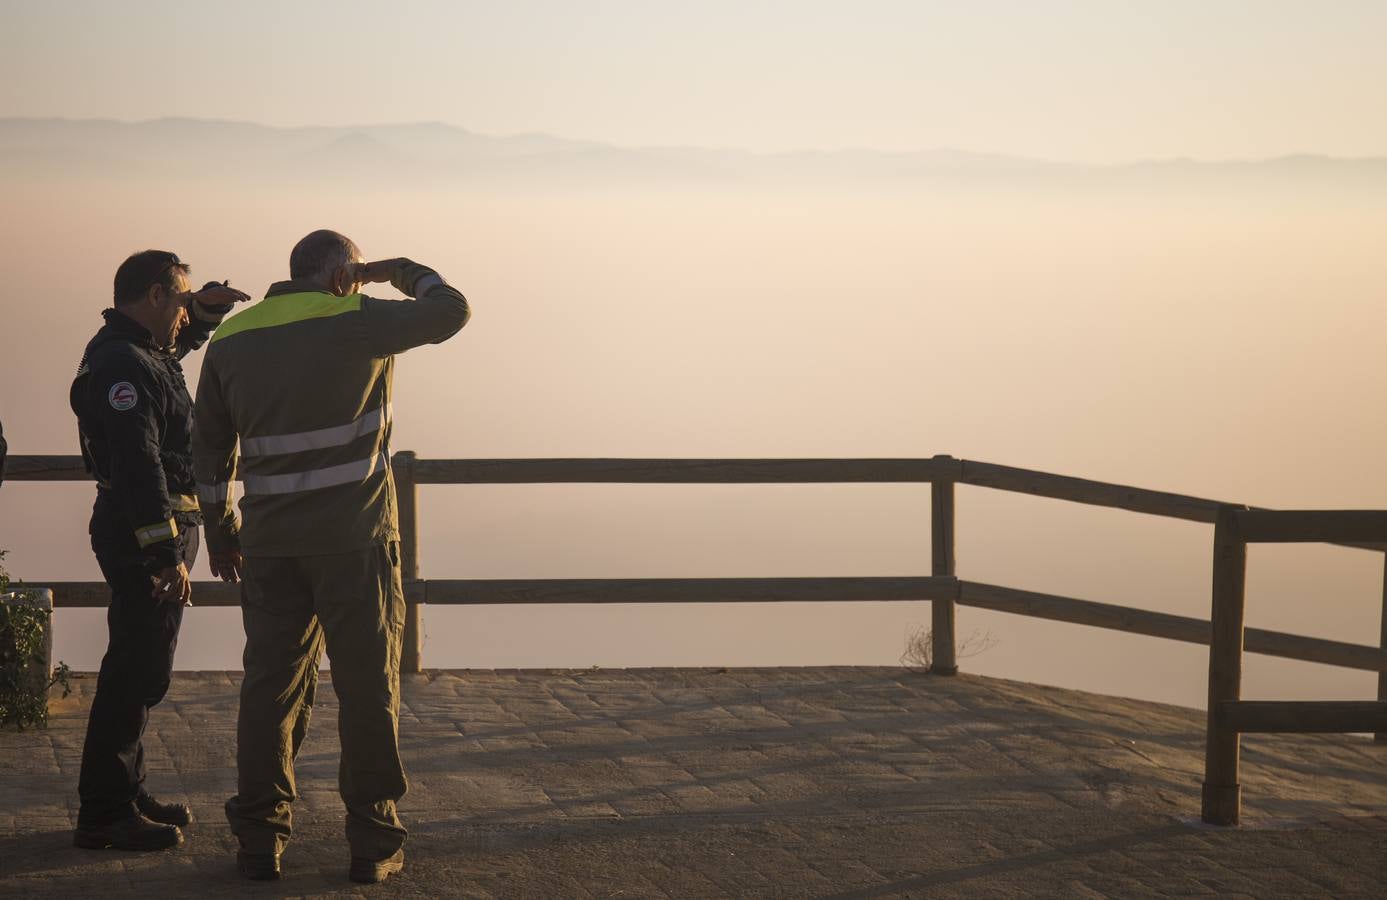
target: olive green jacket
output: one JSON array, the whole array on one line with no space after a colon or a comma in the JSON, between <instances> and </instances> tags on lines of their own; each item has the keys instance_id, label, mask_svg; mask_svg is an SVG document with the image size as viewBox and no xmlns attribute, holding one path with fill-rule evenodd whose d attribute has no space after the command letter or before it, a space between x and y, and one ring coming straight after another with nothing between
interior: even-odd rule
<instances>
[{"instance_id":1,"label":"olive green jacket","mask_svg":"<svg viewBox=\"0 0 1387 900\"><path fill-rule=\"evenodd\" d=\"M193 441L194 471L210 552L239 549L247 556L302 556L346 553L398 538L398 512L390 461L393 355L427 343L440 343L460 331L471 315L466 299L429 268L405 260L391 279L396 289L416 299L400 301L374 299L358 294L340 297L297 281L274 284L261 302L224 321L207 348L197 392ZM234 510L237 477L243 481L242 523Z\"/></svg>"}]
</instances>

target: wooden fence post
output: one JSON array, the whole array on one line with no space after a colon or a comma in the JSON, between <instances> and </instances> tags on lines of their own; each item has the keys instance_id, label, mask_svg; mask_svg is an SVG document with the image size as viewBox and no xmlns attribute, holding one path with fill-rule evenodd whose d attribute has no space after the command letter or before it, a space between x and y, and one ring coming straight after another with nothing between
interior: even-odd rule
<instances>
[{"instance_id":1,"label":"wooden fence post","mask_svg":"<svg viewBox=\"0 0 1387 900\"><path fill-rule=\"evenodd\" d=\"M392 461L395 476L401 543L401 576L406 585L419 578L419 560L417 502L417 485L414 472L415 452L401 451L394 454ZM418 674L422 667L423 632L421 604L407 600L401 659L401 674Z\"/></svg>"},{"instance_id":2,"label":"wooden fence post","mask_svg":"<svg viewBox=\"0 0 1387 900\"><path fill-rule=\"evenodd\" d=\"M954 473L943 474L936 471L931 487L932 576L956 576L955 545L955 488ZM958 672L956 653L956 600L952 598L932 600L932 661L930 670L933 674L951 676ZM952 462L953 458L946 455L936 455L935 462Z\"/></svg>"},{"instance_id":3,"label":"wooden fence post","mask_svg":"<svg viewBox=\"0 0 1387 900\"><path fill-rule=\"evenodd\" d=\"M1229 726L1222 710L1222 703L1240 700L1245 608L1246 544L1242 538L1239 515L1241 508L1229 506L1219 509L1215 525L1213 563L1211 628L1206 745L1206 768L1202 794L1202 820L1208 824L1235 825L1239 822L1241 793L1239 779L1240 732Z\"/></svg>"},{"instance_id":4,"label":"wooden fence post","mask_svg":"<svg viewBox=\"0 0 1387 900\"><path fill-rule=\"evenodd\" d=\"M1387 553L1384 553L1384 575L1383 606L1381 628L1380 646L1383 650L1387 650ZM1381 702L1387 702L1387 672L1380 671L1378 675L1378 682L1377 699ZM1387 744L1387 733L1380 732L1375 734L1374 739L1376 744Z\"/></svg>"}]
</instances>

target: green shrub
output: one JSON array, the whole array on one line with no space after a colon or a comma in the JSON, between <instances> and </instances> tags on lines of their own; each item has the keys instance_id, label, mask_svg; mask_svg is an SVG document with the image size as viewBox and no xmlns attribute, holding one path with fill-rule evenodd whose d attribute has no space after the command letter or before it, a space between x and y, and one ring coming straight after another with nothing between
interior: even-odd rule
<instances>
[{"instance_id":1,"label":"green shrub","mask_svg":"<svg viewBox=\"0 0 1387 900\"><path fill-rule=\"evenodd\" d=\"M55 685L62 685L64 698L70 693L69 667L61 662L51 674L44 670L45 661L44 634L51 617L51 612L13 600L31 597L20 587L13 590L14 598L0 599L0 728L14 723L21 731L28 725L47 726L47 692ZM0 596L12 591L10 577L2 565L5 551L0 551Z\"/></svg>"}]
</instances>

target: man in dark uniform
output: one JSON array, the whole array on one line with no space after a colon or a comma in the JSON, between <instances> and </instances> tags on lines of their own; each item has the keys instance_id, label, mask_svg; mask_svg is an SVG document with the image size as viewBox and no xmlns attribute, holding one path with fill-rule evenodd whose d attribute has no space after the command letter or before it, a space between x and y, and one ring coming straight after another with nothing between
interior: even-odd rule
<instances>
[{"instance_id":1,"label":"man in dark uniform","mask_svg":"<svg viewBox=\"0 0 1387 900\"><path fill-rule=\"evenodd\" d=\"M210 284L196 294L189 290L188 269L172 252L150 250L132 255L116 270L113 308L103 311L106 323L87 346L69 397L77 418L83 459L99 486L90 525L92 547L113 596L108 612L109 644L102 662L86 734L79 783L81 805L74 840L76 847L151 850L178 846L192 813L185 805L159 803L144 789L145 765L142 737L150 710L167 693L183 608L191 596L188 572L196 557L200 519L191 465L192 405L179 360L202 345L233 304L248 297L224 285Z\"/></svg>"}]
</instances>

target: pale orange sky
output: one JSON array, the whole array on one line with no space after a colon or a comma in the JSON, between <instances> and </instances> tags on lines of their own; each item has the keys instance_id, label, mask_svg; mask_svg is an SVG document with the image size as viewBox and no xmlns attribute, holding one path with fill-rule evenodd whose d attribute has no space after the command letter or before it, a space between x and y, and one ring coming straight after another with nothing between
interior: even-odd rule
<instances>
[{"instance_id":1,"label":"pale orange sky","mask_svg":"<svg viewBox=\"0 0 1387 900\"><path fill-rule=\"evenodd\" d=\"M145 119L171 115L244 120L284 125L443 121L493 135L538 131L625 145L730 146L762 151L851 147L908 150L945 146L1056 159L1114 162L1155 156L1260 157L1307 151L1351 156L1387 155L1387 4L1368 0L1169 0L1136 4L1095 0L937 0L640 2L401 2L245 0L234 7L166 0L119 5L89 0L54 4L5 0L0 39L0 115Z\"/></svg>"},{"instance_id":2,"label":"pale orange sky","mask_svg":"<svg viewBox=\"0 0 1387 900\"><path fill-rule=\"evenodd\" d=\"M293 147L245 165L235 140L160 176L192 129L143 128L121 147L58 146L9 154L0 170L0 272L5 273L0 408L12 453L76 452L66 388L122 258L141 247L169 247L194 264L194 279L226 278L256 296L283 275L289 246L314 227L343 229L371 256L408 255L436 267L474 300L475 319L455 342L404 356L397 375L395 446L429 456L924 456L943 453L1266 506L1387 508L1387 423L1380 415L1387 192L1375 168L1135 170L1120 178L1051 172L1030 183L826 179L776 183L625 177L622 155L603 173L565 180L537 163L519 176L405 180L376 144L347 146L351 176L305 168L301 133L258 136ZM1295 151L1387 156L1387 4L1075 3L1040 4L406 4L244 4L229 18L198 4L143 4L134 12L93 4L6 5L0 36L0 116L232 118L293 125L440 119L493 135L536 130L627 145L690 144L755 149L948 146L1071 160L1269 156ZM928 571L928 492L904 487L428 487L422 500L424 576L445 578L921 574ZM895 664L910 628L930 616L923 603L813 606L430 609L429 666ZM1190 615L1208 615L1209 528L960 489L959 570L962 577ZM1198 647L961 609L960 632L992 631L999 645L966 665L971 671L1201 705L1207 652ZM1357 642L1375 642L1381 610L1381 557L1333 548L1257 548L1250 569L1249 624ZM29 579L98 578L85 537L91 485L7 484L0 492L0 543L14 572ZM1248 697L1372 697L1371 675L1252 657ZM234 611L198 610L183 633L180 668L235 668L241 644ZM103 641L99 611L61 612L58 656L92 669Z\"/></svg>"}]
</instances>

